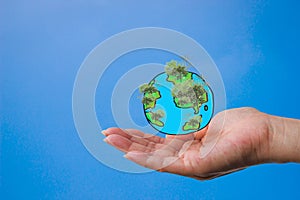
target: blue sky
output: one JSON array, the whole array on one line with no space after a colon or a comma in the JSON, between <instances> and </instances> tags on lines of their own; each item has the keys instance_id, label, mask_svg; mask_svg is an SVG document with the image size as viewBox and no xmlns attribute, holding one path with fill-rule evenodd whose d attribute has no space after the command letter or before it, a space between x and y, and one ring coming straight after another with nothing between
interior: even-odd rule
<instances>
[{"instance_id":1,"label":"blue sky","mask_svg":"<svg viewBox=\"0 0 300 200\"><path fill-rule=\"evenodd\" d=\"M77 70L88 53L99 43L114 34L128 29L147 26L155 26L169 28L182 32L193 38L205 48L218 66L223 78L226 89L228 108L246 106L255 107L267 113L300 119L299 98L299 63L298 48L300 44L299 12L300 4L296 1L240 1L236 0L222 1L157 1L124 1L108 0L40 1L36 0L20 1L1 1L0 3L0 129L1 133L0 190L0 199L161 199L295 199L300 198L299 184L300 166L296 164L275 165L271 164L258 166L208 182L201 182L180 176L160 173L136 174L123 173L106 167L91 156L81 143L74 126L72 115L72 92ZM108 126L114 122L105 121Z\"/></svg>"}]
</instances>

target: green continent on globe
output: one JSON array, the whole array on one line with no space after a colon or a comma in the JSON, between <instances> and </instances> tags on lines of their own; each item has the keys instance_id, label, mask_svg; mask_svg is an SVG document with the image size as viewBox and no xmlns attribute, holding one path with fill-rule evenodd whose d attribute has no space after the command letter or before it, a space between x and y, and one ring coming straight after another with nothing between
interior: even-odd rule
<instances>
[{"instance_id":1,"label":"green continent on globe","mask_svg":"<svg viewBox=\"0 0 300 200\"><path fill-rule=\"evenodd\" d=\"M151 108L155 108L156 102L157 99L161 98L161 94L160 94L159 90L158 90L153 86L154 82L155 81L153 81L148 84L144 84L139 88L140 90L140 92L144 93L144 96L142 102L144 106L145 111L146 110Z\"/></svg>"},{"instance_id":2,"label":"green continent on globe","mask_svg":"<svg viewBox=\"0 0 300 200\"><path fill-rule=\"evenodd\" d=\"M173 75L168 75L167 81L172 82L175 86L175 84L183 82L187 80L192 80L192 73L188 72L188 73L184 75L183 74L181 78L180 76L178 77L177 77Z\"/></svg>"},{"instance_id":3,"label":"green continent on globe","mask_svg":"<svg viewBox=\"0 0 300 200\"><path fill-rule=\"evenodd\" d=\"M200 128L200 124L202 120L202 117L200 116L196 116L192 117L187 123L186 121L183 127L182 127L184 131L193 130L198 130Z\"/></svg>"},{"instance_id":4,"label":"green continent on globe","mask_svg":"<svg viewBox=\"0 0 300 200\"><path fill-rule=\"evenodd\" d=\"M180 108L193 108L195 114L198 114L201 106L202 106L202 104L207 102L208 100L207 94L202 85L200 84L195 83L192 77L193 73L187 71L185 66L180 64L175 61L170 61L172 62L168 62L165 68L165 71L167 75L167 81L172 82L174 86L172 89L172 94L174 101L175 105Z\"/></svg>"},{"instance_id":5,"label":"green continent on globe","mask_svg":"<svg viewBox=\"0 0 300 200\"><path fill-rule=\"evenodd\" d=\"M161 121L159 120L165 116L165 114L163 110L158 110L155 112L150 112L152 111L146 112L147 119L148 118L151 122L152 123L158 126L163 127L164 125L165 124Z\"/></svg>"},{"instance_id":6,"label":"green continent on globe","mask_svg":"<svg viewBox=\"0 0 300 200\"><path fill-rule=\"evenodd\" d=\"M153 85L155 82L156 81L152 81L148 84L144 84L139 88L140 90L140 92L144 93L144 96L142 102L144 106L145 113L147 117L148 120L152 123L163 128L164 124L160 119L164 117L165 116L165 112L163 110L151 111L156 107L156 103L157 99L161 98L161 95L159 90L154 86Z\"/></svg>"}]
</instances>

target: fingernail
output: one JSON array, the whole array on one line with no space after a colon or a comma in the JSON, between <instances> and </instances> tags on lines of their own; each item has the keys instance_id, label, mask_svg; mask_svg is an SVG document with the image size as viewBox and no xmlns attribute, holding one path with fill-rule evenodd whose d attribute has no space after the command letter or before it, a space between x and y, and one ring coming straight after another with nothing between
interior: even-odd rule
<instances>
[{"instance_id":1,"label":"fingernail","mask_svg":"<svg viewBox=\"0 0 300 200\"><path fill-rule=\"evenodd\" d=\"M106 136L108 135L106 131L108 130L102 130L101 133Z\"/></svg>"},{"instance_id":2,"label":"fingernail","mask_svg":"<svg viewBox=\"0 0 300 200\"><path fill-rule=\"evenodd\" d=\"M106 138L104 138L103 141L107 143L109 143L108 139Z\"/></svg>"},{"instance_id":3,"label":"fingernail","mask_svg":"<svg viewBox=\"0 0 300 200\"><path fill-rule=\"evenodd\" d=\"M132 153L130 152L128 152L122 157L126 157L124 158L128 159L132 158Z\"/></svg>"},{"instance_id":4,"label":"fingernail","mask_svg":"<svg viewBox=\"0 0 300 200\"><path fill-rule=\"evenodd\" d=\"M135 156L135 155L136 154L130 152L126 153L123 157L129 160L134 160Z\"/></svg>"},{"instance_id":5,"label":"fingernail","mask_svg":"<svg viewBox=\"0 0 300 200\"><path fill-rule=\"evenodd\" d=\"M128 159L128 158L127 154L124 154L123 157L127 159Z\"/></svg>"}]
</instances>

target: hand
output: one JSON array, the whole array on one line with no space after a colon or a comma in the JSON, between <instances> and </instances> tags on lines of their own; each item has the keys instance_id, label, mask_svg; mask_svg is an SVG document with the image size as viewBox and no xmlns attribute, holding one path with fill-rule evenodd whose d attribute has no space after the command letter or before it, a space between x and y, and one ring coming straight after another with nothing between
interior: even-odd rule
<instances>
[{"instance_id":1,"label":"hand","mask_svg":"<svg viewBox=\"0 0 300 200\"><path fill-rule=\"evenodd\" d=\"M216 115L206 128L193 134L177 136L167 135L166 138L145 134L140 131L131 129L124 130L117 128L111 128L102 132L106 137L105 141L122 151L126 153L125 157L143 166L163 172L167 172L186 176L202 180L211 179L217 177L260 163L276 161L271 153L274 143L279 141L274 139L274 132L275 128L272 126L270 116L251 108L239 108L224 111Z\"/></svg>"}]
</instances>

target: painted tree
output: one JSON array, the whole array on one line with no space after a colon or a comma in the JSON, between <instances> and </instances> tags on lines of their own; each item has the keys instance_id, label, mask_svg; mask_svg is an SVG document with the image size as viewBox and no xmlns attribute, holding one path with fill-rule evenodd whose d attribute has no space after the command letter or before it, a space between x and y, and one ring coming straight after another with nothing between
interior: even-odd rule
<instances>
[{"instance_id":1,"label":"painted tree","mask_svg":"<svg viewBox=\"0 0 300 200\"><path fill-rule=\"evenodd\" d=\"M165 116L165 112L164 111L160 109L160 110L155 111L157 112L152 112L151 114L151 118L155 121L157 121Z\"/></svg>"},{"instance_id":2,"label":"painted tree","mask_svg":"<svg viewBox=\"0 0 300 200\"><path fill-rule=\"evenodd\" d=\"M198 84L194 84L196 85L193 85L193 89L197 97L198 97L202 96L205 92L205 91L202 85Z\"/></svg>"},{"instance_id":3,"label":"painted tree","mask_svg":"<svg viewBox=\"0 0 300 200\"><path fill-rule=\"evenodd\" d=\"M172 96L178 99L178 103L182 105L183 104L191 104L195 106L198 105L198 101L194 91L193 88L193 81L191 80L186 80L186 81L179 83L175 84L172 90Z\"/></svg>"},{"instance_id":4,"label":"painted tree","mask_svg":"<svg viewBox=\"0 0 300 200\"><path fill-rule=\"evenodd\" d=\"M193 126L197 126L200 122L201 124L202 117L200 116L195 116L188 121L189 125L195 127Z\"/></svg>"},{"instance_id":5,"label":"painted tree","mask_svg":"<svg viewBox=\"0 0 300 200\"><path fill-rule=\"evenodd\" d=\"M140 86L139 87L139 91L142 93L144 93L145 89L150 86L149 85L149 84L146 83Z\"/></svg>"},{"instance_id":6,"label":"painted tree","mask_svg":"<svg viewBox=\"0 0 300 200\"><path fill-rule=\"evenodd\" d=\"M173 75L174 73L174 69L176 68L177 64L177 62L173 60L169 62L168 62L166 66L165 67L165 72L169 75Z\"/></svg>"},{"instance_id":7,"label":"painted tree","mask_svg":"<svg viewBox=\"0 0 300 200\"><path fill-rule=\"evenodd\" d=\"M142 103L147 105L148 104L152 103L154 100L152 98L148 97L144 97L142 100Z\"/></svg>"},{"instance_id":8,"label":"painted tree","mask_svg":"<svg viewBox=\"0 0 300 200\"><path fill-rule=\"evenodd\" d=\"M189 104L190 102L190 98L189 98L185 96L181 97L178 98L178 102L180 105Z\"/></svg>"},{"instance_id":9,"label":"painted tree","mask_svg":"<svg viewBox=\"0 0 300 200\"><path fill-rule=\"evenodd\" d=\"M170 63L169 61L165 67L165 71L169 76L173 76L176 77L177 80L181 80L183 77L184 76L188 73L186 67L187 66L182 65L177 63L176 61L172 60Z\"/></svg>"},{"instance_id":10,"label":"painted tree","mask_svg":"<svg viewBox=\"0 0 300 200\"><path fill-rule=\"evenodd\" d=\"M188 72L187 71L186 67L181 65L177 65L174 70L175 70L175 74L176 78L180 80L186 75L187 75Z\"/></svg>"},{"instance_id":11,"label":"painted tree","mask_svg":"<svg viewBox=\"0 0 300 200\"><path fill-rule=\"evenodd\" d=\"M154 93L158 91L153 85L145 84L144 84L140 86L139 89L141 93Z\"/></svg>"},{"instance_id":12,"label":"painted tree","mask_svg":"<svg viewBox=\"0 0 300 200\"><path fill-rule=\"evenodd\" d=\"M173 88L172 89L172 95L177 97L178 96L188 96L187 94L191 91L193 82L192 80L188 80L180 83L175 84Z\"/></svg>"}]
</instances>

